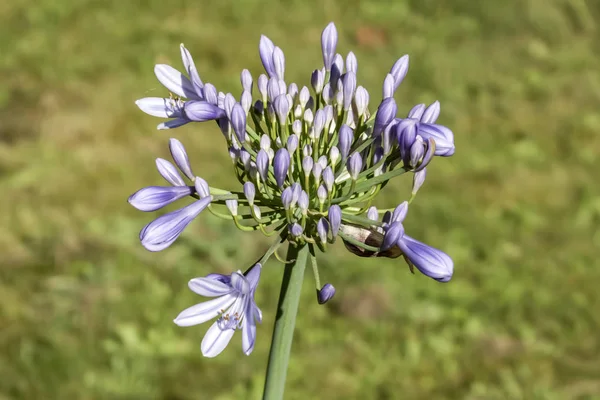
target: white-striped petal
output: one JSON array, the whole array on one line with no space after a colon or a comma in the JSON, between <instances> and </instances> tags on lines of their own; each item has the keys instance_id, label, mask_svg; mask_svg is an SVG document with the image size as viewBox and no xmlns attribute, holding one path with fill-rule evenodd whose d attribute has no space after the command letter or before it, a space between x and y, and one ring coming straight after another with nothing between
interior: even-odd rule
<instances>
[{"instance_id":1,"label":"white-striped petal","mask_svg":"<svg viewBox=\"0 0 600 400\"><path fill-rule=\"evenodd\" d=\"M174 323L180 326L191 326L203 323L218 316L220 311L229 308L235 301L237 297L234 295L226 295L221 297L198 304L188 308L183 311L175 318Z\"/></svg>"},{"instance_id":2,"label":"white-striped petal","mask_svg":"<svg viewBox=\"0 0 600 400\"><path fill-rule=\"evenodd\" d=\"M171 92L181 97L199 100L199 96L196 93L193 85L187 77L169 65L163 64L156 64L154 70L155 74L160 83L164 86Z\"/></svg>"},{"instance_id":3,"label":"white-striped petal","mask_svg":"<svg viewBox=\"0 0 600 400\"><path fill-rule=\"evenodd\" d=\"M135 103L142 111L152 116L163 118L173 118L182 116L181 110L176 105L176 100L156 97L148 97L137 100Z\"/></svg>"},{"instance_id":4,"label":"white-striped petal","mask_svg":"<svg viewBox=\"0 0 600 400\"><path fill-rule=\"evenodd\" d=\"M195 278L189 281L188 286L193 292L202 296L209 297L213 297L225 295L231 293L234 289L229 285L217 280L208 278Z\"/></svg>"},{"instance_id":5,"label":"white-striped petal","mask_svg":"<svg viewBox=\"0 0 600 400\"><path fill-rule=\"evenodd\" d=\"M211 358L216 356L223 351L230 341L235 331L234 329L229 329L221 330L218 325L218 322L215 322L209 329L202 340L201 347L202 354L206 357Z\"/></svg>"},{"instance_id":6,"label":"white-striped petal","mask_svg":"<svg viewBox=\"0 0 600 400\"><path fill-rule=\"evenodd\" d=\"M168 182L174 186L185 186L185 183L181 177L179 173L173 164L166 160L161 158L156 158L156 164L157 168L162 177Z\"/></svg>"}]
</instances>

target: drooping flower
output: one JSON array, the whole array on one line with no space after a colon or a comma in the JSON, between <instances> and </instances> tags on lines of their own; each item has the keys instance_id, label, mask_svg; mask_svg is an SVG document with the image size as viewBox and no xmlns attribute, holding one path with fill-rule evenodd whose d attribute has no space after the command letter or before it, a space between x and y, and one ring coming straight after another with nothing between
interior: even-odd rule
<instances>
[{"instance_id":1,"label":"drooping flower","mask_svg":"<svg viewBox=\"0 0 600 400\"><path fill-rule=\"evenodd\" d=\"M212 274L205 277L192 279L188 285L190 289L197 294L207 297L214 297L214 299L190 307L180 313L173 321L178 325L184 327L201 324L214 318L219 317L207 331L201 344L202 354L206 357L215 357L223 351L230 341L236 330L242 330L242 350L247 356L253 351L256 338L256 322L262 322L262 314L254 299L262 268L261 264L255 264L245 275L239 270L230 275Z\"/></svg>"}]
</instances>

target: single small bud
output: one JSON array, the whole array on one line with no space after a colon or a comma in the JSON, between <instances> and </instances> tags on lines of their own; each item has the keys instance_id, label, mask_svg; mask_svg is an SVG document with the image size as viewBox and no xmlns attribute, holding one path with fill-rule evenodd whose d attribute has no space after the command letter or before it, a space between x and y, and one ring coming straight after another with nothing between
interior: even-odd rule
<instances>
[{"instance_id":1,"label":"single small bud","mask_svg":"<svg viewBox=\"0 0 600 400\"><path fill-rule=\"evenodd\" d=\"M321 39L323 61L326 71L330 71L332 64L334 61L338 38L337 30L333 22L330 22L327 26L323 31Z\"/></svg>"},{"instance_id":2,"label":"single small bud","mask_svg":"<svg viewBox=\"0 0 600 400\"><path fill-rule=\"evenodd\" d=\"M292 130L296 136L300 136L302 132L302 121L301 121L298 119L296 119L292 124Z\"/></svg>"},{"instance_id":3,"label":"single small bud","mask_svg":"<svg viewBox=\"0 0 600 400\"><path fill-rule=\"evenodd\" d=\"M336 164L340 157L340 152L337 146L332 146L329 154L331 165L335 167Z\"/></svg>"},{"instance_id":4,"label":"single small bud","mask_svg":"<svg viewBox=\"0 0 600 400\"><path fill-rule=\"evenodd\" d=\"M208 185L206 181L200 177L196 177L194 182L196 191L201 199L210 196L210 190Z\"/></svg>"},{"instance_id":5,"label":"single small bud","mask_svg":"<svg viewBox=\"0 0 600 400\"><path fill-rule=\"evenodd\" d=\"M216 89L215 86L209 83L206 83L203 88L204 93L204 97L207 102L213 105L218 105L218 94Z\"/></svg>"},{"instance_id":6,"label":"single small bud","mask_svg":"<svg viewBox=\"0 0 600 400\"><path fill-rule=\"evenodd\" d=\"M292 201L291 206L293 206L297 203L299 198L302 191L302 188L300 184L296 182L291 186L292 192Z\"/></svg>"},{"instance_id":7,"label":"single small bud","mask_svg":"<svg viewBox=\"0 0 600 400\"><path fill-rule=\"evenodd\" d=\"M379 214L377 208L374 206L372 206L368 209L367 214L367 218L370 220L374 221L378 221L379 219Z\"/></svg>"},{"instance_id":8,"label":"single small bud","mask_svg":"<svg viewBox=\"0 0 600 400\"><path fill-rule=\"evenodd\" d=\"M256 167L260 176L263 181L263 182L267 182L267 178L269 163L269 158L268 154L265 150L261 149L258 153L256 159Z\"/></svg>"},{"instance_id":9,"label":"single small bud","mask_svg":"<svg viewBox=\"0 0 600 400\"><path fill-rule=\"evenodd\" d=\"M248 91L243 91L240 102L241 105L244 110L245 114L247 115L249 111L252 106L252 96L250 92Z\"/></svg>"},{"instance_id":10,"label":"single small bud","mask_svg":"<svg viewBox=\"0 0 600 400\"><path fill-rule=\"evenodd\" d=\"M310 93L308 88L305 86L303 86L299 93L299 103L303 109L306 105L310 97Z\"/></svg>"},{"instance_id":11,"label":"single small bud","mask_svg":"<svg viewBox=\"0 0 600 400\"><path fill-rule=\"evenodd\" d=\"M244 149L241 149L240 152L240 159L242 162L246 170L247 170L250 168L251 162L251 157L249 153Z\"/></svg>"},{"instance_id":12,"label":"single small bud","mask_svg":"<svg viewBox=\"0 0 600 400\"><path fill-rule=\"evenodd\" d=\"M262 97L262 102L266 102L268 98L268 89L267 91L268 83L268 79L266 75L262 74L260 74L257 82L257 86L260 93Z\"/></svg>"},{"instance_id":13,"label":"single small bud","mask_svg":"<svg viewBox=\"0 0 600 400\"><path fill-rule=\"evenodd\" d=\"M302 226L296 223L293 223L290 227L290 233L296 238L301 236L303 232L303 230Z\"/></svg>"},{"instance_id":14,"label":"single small bud","mask_svg":"<svg viewBox=\"0 0 600 400\"><path fill-rule=\"evenodd\" d=\"M334 175L332 168L328 165L324 170L322 175L323 179L323 181L326 187L328 192L331 193L334 183L335 178Z\"/></svg>"},{"instance_id":15,"label":"single small bud","mask_svg":"<svg viewBox=\"0 0 600 400\"><path fill-rule=\"evenodd\" d=\"M347 164L347 168L350 175L353 180L357 179L362 169L363 163L362 156L358 153L356 152L352 154L348 160Z\"/></svg>"},{"instance_id":16,"label":"single small bud","mask_svg":"<svg viewBox=\"0 0 600 400\"><path fill-rule=\"evenodd\" d=\"M394 79L394 90L396 90L405 77L408 71L409 63L409 55L405 55L398 59L391 69L390 72Z\"/></svg>"},{"instance_id":17,"label":"single small bud","mask_svg":"<svg viewBox=\"0 0 600 400\"><path fill-rule=\"evenodd\" d=\"M350 149L354 140L354 133L349 126L344 124L340 127L339 134L339 141L338 145L343 161L349 156Z\"/></svg>"},{"instance_id":18,"label":"single small bud","mask_svg":"<svg viewBox=\"0 0 600 400\"><path fill-rule=\"evenodd\" d=\"M393 97L388 98L384 99L378 108L376 116L372 135L375 137L378 137L387 125L393 120L395 116L397 111L397 107L395 101Z\"/></svg>"},{"instance_id":19,"label":"single small bud","mask_svg":"<svg viewBox=\"0 0 600 400\"><path fill-rule=\"evenodd\" d=\"M238 103L234 103L231 113L231 123L238 139L240 143L244 143L246 139L246 113L243 107Z\"/></svg>"},{"instance_id":20,"label":"single small bud","mask_svg":"<svg viewBox=\"0 0 600 400\"><path fill-rule=\"evenodd\" d=\"M362 86L358 86L355 92L354 100L357 116L361 117L365 115L368 107L369 99L369 94L367 90Z\"/></svg>"},{"instance_id":21,"label":"single small bud","mask_svg":"<svg viewBox=\"0 0 600 400\"><path fill-rule=\"evenodd\" d=\"M297 96L299 91L298 87L296 83L292 83L288 86L287 93L287 94L291 96L293 102L296 97Z\"/></svg>"},{"instance_id":22,"label":"single small bud","mask_svg":"<svg viewBox=\"0 0 600 400\"><path fill-rule=\"evenodd\" d=\"M425 180L426 176L426 168L423 168L423 169L419 171L414 173L413 177L412 192L413 197L418 191L423 184Z\"/></svg>"},{"instance_id":23,"label":"single small bud","mask_svg":"<svg viewBox=\"0 0 600 400\"><path fill-rule=\"evenodd\" d=\"M273 63L273 57L274 45L272 41L267 37L261 34L261 38L259 44L259 54L263 65L266 71L270 77L275 76L275 69Z\"/></svg>"},{"instance_id":24,"label":"single small bud","mask_svg":"<svg viewBox=\"0 0 600 400\"><path fill-rule=\"evenodd\" d=\"M280 80L284 80L285 64L285 57L283 51L278 47L274 47L273 54L273 63L275 74Z\"/></svg>"},{"instance_id":25,"label":"single small bud","mask_svg":"<svg viewBox=\"0 0 600 400\"><path fill-rule=\"evenodd\" d=\"M252 205L254 206L252 207L254 215L256 219L261 219L261 212L260 208L256 205Z\"/></svg>"},{"instance_id":26,"label":"single small bud","mask_svg":"<svg viewBox=\"0 0 600 400\"><path fill-rule=\"evenodd\" d=\"M312 111L313 110L307 109L304 112L304 120L309 126L312 125L314 119Z\"/></svg>"},{"instance_id":27,"label":"single small bud","mask_svg":"<svg viewBox=\"0 0 600 400\"><path fill-rule=\"evenodd\" d=\"M429 106L427 108L420 119L422 123L433 124L434 124L439 116L440 112L440 105L439 101L436 101Z\"/></svg>"},{"instance_id":28,"label":"single small bud","mask_svg":"<svg viewBox=\"0 0 600 400\"><path fill-rule=\"evenodd\" d=\"M291 134L288 139L286 146L289 153L292 155L294 154L298 147L298 136L295 134Z\"/></svg>"},{"instance_id":29,"label":"single small bud","mask_svg":"<svg viewBox=\"0 0 600 400\"><path fill-rule=\"evenodd\" d=\"M255 193L256 193L254 184L253 183L249 181L244 183L243 188L244 193L247 200L250 205L253 205L255 197Z\"/></svg>"},{"instance_id":30,"label":"single small bud","mask_svg":"<svg viewBox=\"0 0 600 400\"><path fill-rule=\"evenodd\" d=\"M169 141L169 149L175 163L180 170L191 180L195 179L194 175L192 171L188 156L184 146L179 140L172 138Z\"/></svg>"},{"instance_id":31,"label":"single small bud","mask_svg":"<svg viewBox=\"0 0 600 400\"><path fill-rule=\"evenodd\" d=\"M328 194L327 190L324 185L320 185L317 190L317 197L320 203L321 204L322 204L327 200Z\"/></svg>"},{"instance_id":32,"label":"single small bud","mask_svg":"<svg viewBox=\"0 0 600 400\"><path fill-rule=\"evenodd\" d=\"M357 72L357 59L354 53L353 52L349 52L346 59L346 71L349 72L353 72L356 76Z\"/></svg>"},{"instance_id":33,"label":"single small bud","mask_svg":"<svg viewBox=\"0 0 600 400\"><path fill-rule=\"evenodd\" d=\"M420 120L425 110L425 104L417 104L410 110L407 116L407 118L411 118L415 119Z\"/></svg>"},{"instance_id":34,"label":"single small bud","mask_svg":"<svg viewBox=\"0 0 600 400\"><path fill-rule=\"evenodd\" d=\"M346 111L350 109L354 95L356 89L357 83L356 75L352 72L348 72L342 77L343 89L343 109Z\"/></svg>"},{"instance_id":35,"label":"single small bud","mask_svg":"<svg viewBox=\"0 0 600 400\"><path fill-rule=\"evenodd\" d=\"M281 196L281 200L285 210L289 210L292 204L293 194L291 187L286 187L282 192Z\"/></svg>"},{"instance_id":36,"label":"single small bud","mask_svg":"<svg viewBox=\"0 0 600 400\"><path fill-rule=\"evenodd\" d=\"M233 199L231 199L225 201L226 206L232 215L233 216L237 216L238 208L238 204L237 200Z\"/></svg>"},{"instance_id":37,"label":"single small bud","mask_svg":"<svg viewBox=\"0 0 600 400\"><path fill-rule=\"evenodd\" d=\"M325 125L326 118L326 114L323 109L318 109L315 114L313 126L314 128L314 134L315 138L319 138L322 131Z\"/></svg>"},{"instance_id":38,"label":"single small bud","mask_svg":"<svg viewBox=\"0 0 600 400\"><path fill-rule=\"evenodd\" d=\"M322 243L326 243L327 241L327 237L329 229L329 225L327 221L323 216L322 218L320 218L317 224L317 232L319 236Z\"/></svg>"},{"instance_id":39,"label":"single small bud","mask_svg":"<svg viewBox=\"0 0 600 400\"><path fill-rule=\"evenodd\" d=\"M319 290L317 290L317 297L318 303L322 305L324 304L334 297L336 291L333 285L327 283Z\"/></svg>"},{"instance_id":40,"label":"single small bud","mask_svg":"<svg viewBox=\"0 0 600 400\"><path fill-rule=\"evenodd\" d=\"M303 156L312 156L313 150L311 145L308 144L303 147Z\"/></svg>"},{"instance_id":41,"label":"single small bud","mask_svg":"<svg viewBox=\"0 0 600 400\"><path fill-rule=\"evenodd\" d=\"M328 213L328 218L331 230L332 235L334 238L338 234L341 224L342 214L341 209L338 204L330 206Z\"/></svg>"},{"instance_id":42,"label":"single small bud","mask_svg":"<svg viewBox=\"0 0 600 400\"><path fill-rule=\"evenodd\" d=\"M321 166L323 170L324 169L326 168L328 164L328 160L326 156L324 155L320 157L319 158L317 161Z\"/></svg>"},{"instance_id":43,"label":"single small bud","mask_svg":"<svg viewBox=\"0 0 600 400\"><path fill-rule=\"evenodd\" d=\"M274 99L274 108L277 115L278 119L280 125L285 125L290 109L290 104L286 95L280 95Z\"/></svg>"},{"instance_id":44,"label":"single small bud","mask_svg":"<svg viewBox=\"0 0 600 400\"><path fill-rule=\"evenodd\" d=\"M245 69L241 72L241 76L240 78L242 86L244 90L250 93L252 92L252 88L253 80L250 72L246 69Z\"/></svg>"},{"instance_id":45,"label":"single small bud","mask_svg":"<svg viewBox=\"0 0 600 400\"><path fill-rule=\"evenodd\" d=\"M315 182L317 185L320 181L323 169L319 163L315 163L313 166L312 171L313 176L315 180Z\"/></svg>"},{"instance_id":46,"label":"single small bud","mask_svg":"<svg viewBox=\"0 0 600 400\"><path fill-rule=\"evenodd\" d=\"M274 175L278 186L282 188L284 183L287 176L288 171L290 163L290 153L284 148L280 148L277 152L274 157L273 166Z\"/></svg>"},{"instance_id":47,"label":"single small bud","mask_svg":"<svg viewBox=\"0 0 600 400\"><path fill-rule=\"evenodd\" d=\"M314 162L312 158L313 157L307 156L303 157L302 166L304 173L304 175L307 176L309 175L313 168Z\"/></svg>"},{"instance_id":48,"label":"single small bud","mask_svg":"<svg viewBox=\"0 0 600 400\"><path fill-rule=\"evenodd\" d=\"M173 186L186 186L186 184L173 164L168 161L161 158L156 158L156 165L159 172L162 177Z\"/></svg>"},{"instance_id":49,"label":"single small bud","mask_svg":"<svg viewBox=\"0 0 600 400\"><path fill-rule=\"evenodd\" d=\"M303 190L302 190L299 197L298 201L298 205L301 210L303 215L306 215L309 205L309 198L307 193Z\"/></svg>"},{"instance_id":50,"label":"single small bud","mask_svg":"<svg viewBox=\"0 0 600 400\"><path fill-rule=\"evenodd\" d=\"M311 76L311 85L316 93L319 94L322 92L324 85L324 81L325 77L321 70L314 70Z\"/></svg>"}]
</instances>

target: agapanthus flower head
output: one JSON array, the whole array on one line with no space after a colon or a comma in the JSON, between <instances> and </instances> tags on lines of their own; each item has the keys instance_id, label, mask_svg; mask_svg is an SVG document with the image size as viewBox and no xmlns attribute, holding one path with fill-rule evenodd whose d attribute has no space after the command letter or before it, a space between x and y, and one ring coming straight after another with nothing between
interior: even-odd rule
<instances>
[{"instance_id":1,"label":"agapanthus flower head","mask_svg":"<svg viewBox=\"0 0 600 400\"><path fill-rule=\"evenodd\" d=\"M143 211L154 211L189 196L194 198L192 203L158 218L143 229L140 236L143 245L153 251L162 250L172 244L190 222L205 209L217 216L229 220L243 231L257 230L269 236L276 234L281 242L289 241L293 246L315 246L325 252L329 244L341 239L349 250L362 257L404 257L410 266L439 281L447 281L452 275L452 262L446 254L414 240L405 234L404 221L408 203L403 203L395 210L374 208L377 195L392 180L405 173L413 174L412 201L425 178L426 168L436 156L450 157L455 151L453 131L437 123L441 105L436 101L429 106L418 104L404 117L399 116L394 94L408 73L409 57L405 54L395 62L389 72L382 70L383 96L372 101L378 107L369 110L370 93L358 83L358 58L351 52L345 57L337 52L338 33L334 23L329 23L321 35L322 64L307 70L307 85L285 81L285 52L264 35L260 37L258 51L265 73L258 76L254 93L252 74L246 69L239 75L242 88L239 98L230 93L219 92L214 86L201 80L190 53L181 46L184 74L167 65L157 65L155 71L159 81L173 94L164 98L143 98L136 103L145 113L171 120L160 125L160 129L173 128L193 122L215 121L224 138L223 148L230 156L239 187L220 189L193 174L189 158L181 142L171 139L170 148L176 167L167 160L157 159L156 164L160 174L171 186L152 186L141 189L130 197L130 204Z\"/></svg>"}]
</instances>

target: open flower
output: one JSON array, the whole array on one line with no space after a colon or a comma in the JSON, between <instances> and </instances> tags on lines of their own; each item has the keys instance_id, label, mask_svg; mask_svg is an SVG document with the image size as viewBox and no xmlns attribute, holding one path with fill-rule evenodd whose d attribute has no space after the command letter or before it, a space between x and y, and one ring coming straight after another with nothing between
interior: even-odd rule
<instances>
[{"instance_id":1,"label":"open flower","mask_svg":"<svg viewBox=\"0 0 600 400\"><path fill-rule=\"evenodd\" d=\"M242 329L242 350L248 356L253 350L256 337L256 321L262 322L262 314L255 302L254 298L261 271L261 264L255 264L245 275L239 270L230 275L212 274L205 277L192 279L188 285L192 291L202 296L216 298L211 300L195 305L181 312L174 321L177 325L186 327L200 324L217 317L219 317L208 330L203 339L201 345L202 354L206 357L215 357L223 351L230 341L236 330Z\"/></svg>"}]
</instances>

